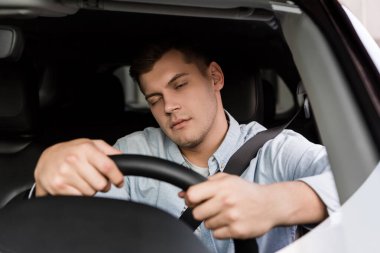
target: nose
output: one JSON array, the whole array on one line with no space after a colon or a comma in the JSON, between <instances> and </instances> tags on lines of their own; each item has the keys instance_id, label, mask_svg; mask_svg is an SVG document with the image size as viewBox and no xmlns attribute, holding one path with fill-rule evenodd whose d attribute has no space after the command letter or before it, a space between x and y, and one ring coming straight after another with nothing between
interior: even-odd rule
<instances>
[{"instance_id":1,"label":"nose","mask_svg":"<svg viewBox=\"0 0 380 253\"><path fill-rule=\"evenodd\" d=\"M165 113L170 114L177 110L179 110L181 107L179 102L174 99L168 99L167 96L164 100L165 104Z\"/></svg>"}]
</instances>

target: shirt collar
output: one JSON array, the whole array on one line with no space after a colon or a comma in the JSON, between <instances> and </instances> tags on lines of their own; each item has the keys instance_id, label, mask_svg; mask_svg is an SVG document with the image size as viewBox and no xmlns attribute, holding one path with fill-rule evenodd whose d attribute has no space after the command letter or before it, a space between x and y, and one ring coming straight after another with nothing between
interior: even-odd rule
<instances>
[{"instance_id":1,"label":"shirt collar","mask_svg":"<svg viewBox=\"0 0 380 253\"><path fill-rule=\"evenodd\" d=\"M226 111L225 111L227 119L229 122L229 126L228 130L224 139L219 147L210 159L215 158L219 166L218 166L221 171L223 171L225 166L227 163L231 155L234 153L238 143L241 135L240 126L238 122ZM213 174L217 171L212 171L214 172L209 172Z\"/></svg>"},{"instance_id":2,"label":"shirt collar","mask_svg":"<svg viewBox=\"0 0 380 253\"><path fill-rule=\"evenodd\" d=\"M186 167L189 167L184 158L179 148L170 138L165 135L165 142L167 142L167 145L164 145L168 147L167 152L167 156L169 159L170 160Z\"/></svg>"}]
</instances>

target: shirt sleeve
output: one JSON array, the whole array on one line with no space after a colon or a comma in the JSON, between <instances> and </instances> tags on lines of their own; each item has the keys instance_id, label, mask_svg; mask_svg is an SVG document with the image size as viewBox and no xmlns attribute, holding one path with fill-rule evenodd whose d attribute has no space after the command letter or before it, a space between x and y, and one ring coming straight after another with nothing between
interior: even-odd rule
<instances>
[{"instance_id":1,"label":"shirt sleeve","mask_svg":"<svg viewBox=\"0 0 380 253\"><path fill-rule=\"evenodd\" d=\"M290 130L286 130L269 143L267 146L265 154L267 162L272 164L272 170L270 174L274 182L299 180L304 182L312 188L321 199L326 206L329 213L336 211L340 207L340 203L333 175L330 166L327 153L324 146L312 143L301 135Z\"/></svg>"},{"instance_id":2,"label":"shirt sleeve","mask_svg":"<svg viewBox=\"0 0 380 253\"><path fill-rule=\"evenodd\" d=\"M336 211L340 206L339 201L338 194L335 187L335 183L332 172L328 171L318 175L297 179L304 182L310 186L318 195L326 206L329 214Z\"/></svg>"}]
</instances>

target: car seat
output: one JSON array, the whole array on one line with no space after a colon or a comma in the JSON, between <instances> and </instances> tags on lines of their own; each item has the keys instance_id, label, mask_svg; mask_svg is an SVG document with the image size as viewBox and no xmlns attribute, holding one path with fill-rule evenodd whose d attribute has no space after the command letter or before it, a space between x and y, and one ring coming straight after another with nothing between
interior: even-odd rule
<instances>
[{"instance_id":1,"label":"car seat","mask_svg":"<svg viewBox=\"0 0 380 253\"><path fill-rule=\"evenodd\" d=\"M241 124L246 124L252 121L256 121L267 127L269 127L275 115L275 92L272 85L267 81L263 79L259 68L250 65L242 67L243 66L234 66L226 65L224 69L225 84L221 92L223 104L226 110Z\"/></svg>"},{"instance_id":2,"label":"car seat","mask_svg":"<svg viewBox=\"0 0 380 253\"><path fill-rule=\"evenodd\" d=\"M0 208L2 207L17 195L30 188L34 182L33 177L34 168L38 158L43 149L43 145L36 141L37 125L35 120L38 116L37 110L38 104L38 98L36 86L37 82L36 78L30 70L30 67L21 62L9 62L0 67Z\"/></svg>"}]
</instances>

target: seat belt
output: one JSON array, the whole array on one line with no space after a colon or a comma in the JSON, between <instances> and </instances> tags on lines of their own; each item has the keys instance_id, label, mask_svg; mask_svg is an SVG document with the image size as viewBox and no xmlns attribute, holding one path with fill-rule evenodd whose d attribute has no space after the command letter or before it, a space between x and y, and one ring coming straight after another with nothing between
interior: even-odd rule
<instances>
[{"instance_id":1,"label":"seat belt","mask_svg":"<svg viewBox=\"0 0 380 253\"><path fill-rule=\"evenodd\" d=\"M234 175L241 176L250 164L251 160L255 158L260 148L268 141L274 138L287 127L290 125L297 116L301 110L300 108L296 113L291 120L284 124L277 127L272 128L262 131L258 133L243 144L231 157L227 163L223 172ZM235 252L258 252L258 248L256 240L254 238L252 239L242 240L238 239L234 239L235 247ZM195 231L203 221L196 220L191 213L193 209L189 207L182 214L179 219L189 225Z\"/></svg>"}]
</instances>

